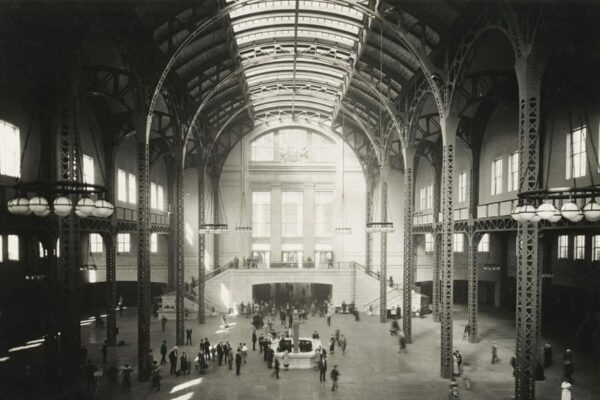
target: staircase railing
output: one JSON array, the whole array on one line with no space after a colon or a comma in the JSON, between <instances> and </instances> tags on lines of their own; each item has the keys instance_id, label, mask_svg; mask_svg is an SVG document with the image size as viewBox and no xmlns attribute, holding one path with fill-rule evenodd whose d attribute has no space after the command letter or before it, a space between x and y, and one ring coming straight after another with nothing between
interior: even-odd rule
<instances>
[{"instance_id":1,"label":"staircase railing","mask_svg":"<svg viewBox=\"0 0 600 400\"><path fill-rule=\"evenodd\" d=\"M219 266L210 271L205 274L205 280L209 280L227 270L234 268L235 265L233 260L221 266Z\"/></svg>"}]
</instances>

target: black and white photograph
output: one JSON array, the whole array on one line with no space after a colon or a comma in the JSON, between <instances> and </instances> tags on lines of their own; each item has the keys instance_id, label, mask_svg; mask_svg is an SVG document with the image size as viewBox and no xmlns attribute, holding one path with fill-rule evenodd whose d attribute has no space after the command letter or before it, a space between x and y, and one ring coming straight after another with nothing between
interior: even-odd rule
<instances>
[{"instance_id":1,"label":"black and white photograph","mask_svg":"<svg viewBox=\"0 0 600 400\"><path fill-rule=\"evenodd\" d=\"M0 0L0 400L532 400L600 400L600 0Z\"/></svg>"}]
</instances>

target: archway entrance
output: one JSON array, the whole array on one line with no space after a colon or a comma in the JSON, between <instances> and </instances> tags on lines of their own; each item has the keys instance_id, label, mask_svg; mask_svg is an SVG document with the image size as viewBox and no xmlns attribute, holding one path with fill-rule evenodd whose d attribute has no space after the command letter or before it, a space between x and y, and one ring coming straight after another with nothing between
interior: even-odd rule
<instances>
[{"instance_id":1,"label":"archway entrance","mask_svg":"<svg viewBox=\"0 0 600 400\"><path fill-rule=\"evenodd\" d=\"M328 284L308 283L273 283L271 284L259 284L253 285L253 302L271 302L278 306L285 306L287 303L301 305L311 305L315 300L318 304L331 300L332 289L332 285Z\"/></svg>"}]
</instances>

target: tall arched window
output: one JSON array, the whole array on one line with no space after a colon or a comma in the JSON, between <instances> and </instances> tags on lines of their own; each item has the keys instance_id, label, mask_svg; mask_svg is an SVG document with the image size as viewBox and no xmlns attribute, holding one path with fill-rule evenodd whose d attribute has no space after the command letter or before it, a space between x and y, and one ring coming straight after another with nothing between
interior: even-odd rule
<instances>
[{"instance_id":1,"label":"tall arched window","mask_svg":"<svg viewBox=\"0 0 600 400\"><path fill-rule=\"evenodd\" d=\"M21 166L20 161L21 156L20 133L19 129L15 126L5 121L0 120L0 174L15 177L20 177L20 170Z\"/></svg>"}]
</instances>

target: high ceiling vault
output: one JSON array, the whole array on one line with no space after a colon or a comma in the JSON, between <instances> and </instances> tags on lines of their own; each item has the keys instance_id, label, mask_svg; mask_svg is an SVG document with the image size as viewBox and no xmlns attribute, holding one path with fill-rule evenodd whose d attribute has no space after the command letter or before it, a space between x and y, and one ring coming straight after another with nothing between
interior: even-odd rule
<instances>
[{"instance_id":1,"label":"high ceiling vault","mask_svg":"<svg viewBox=\"0 0 600 400\"><path fill-rule=\"evenodd\" d=\"M419 74L419 60L388 26L401 26L406 39L418 44L423 54L432 57L443 33L449 29L460 13L461 3L456 1L436 2L436 7L427 7L417 1L343 0L207 0L176 10L154 30L154 40L166 58L176 55L172 73L185 89L191 100L193 112L203 105L194 122L203 125L203 132L234 131L234 124L255 124L282 118L310 118L330 126L336 125L341 114L350 115L373 136L385 130L379 128L380 122L389 117L389 112L397 113L403 91ZM210 27L189 41L190 34L211 19ZM177 48L189 40L177 55ZM386 19L387 28L378 18ZM232 129L222 129L229 124ZM223 18L214 17L223 14Z\"/></svg>"}]
</instances>

